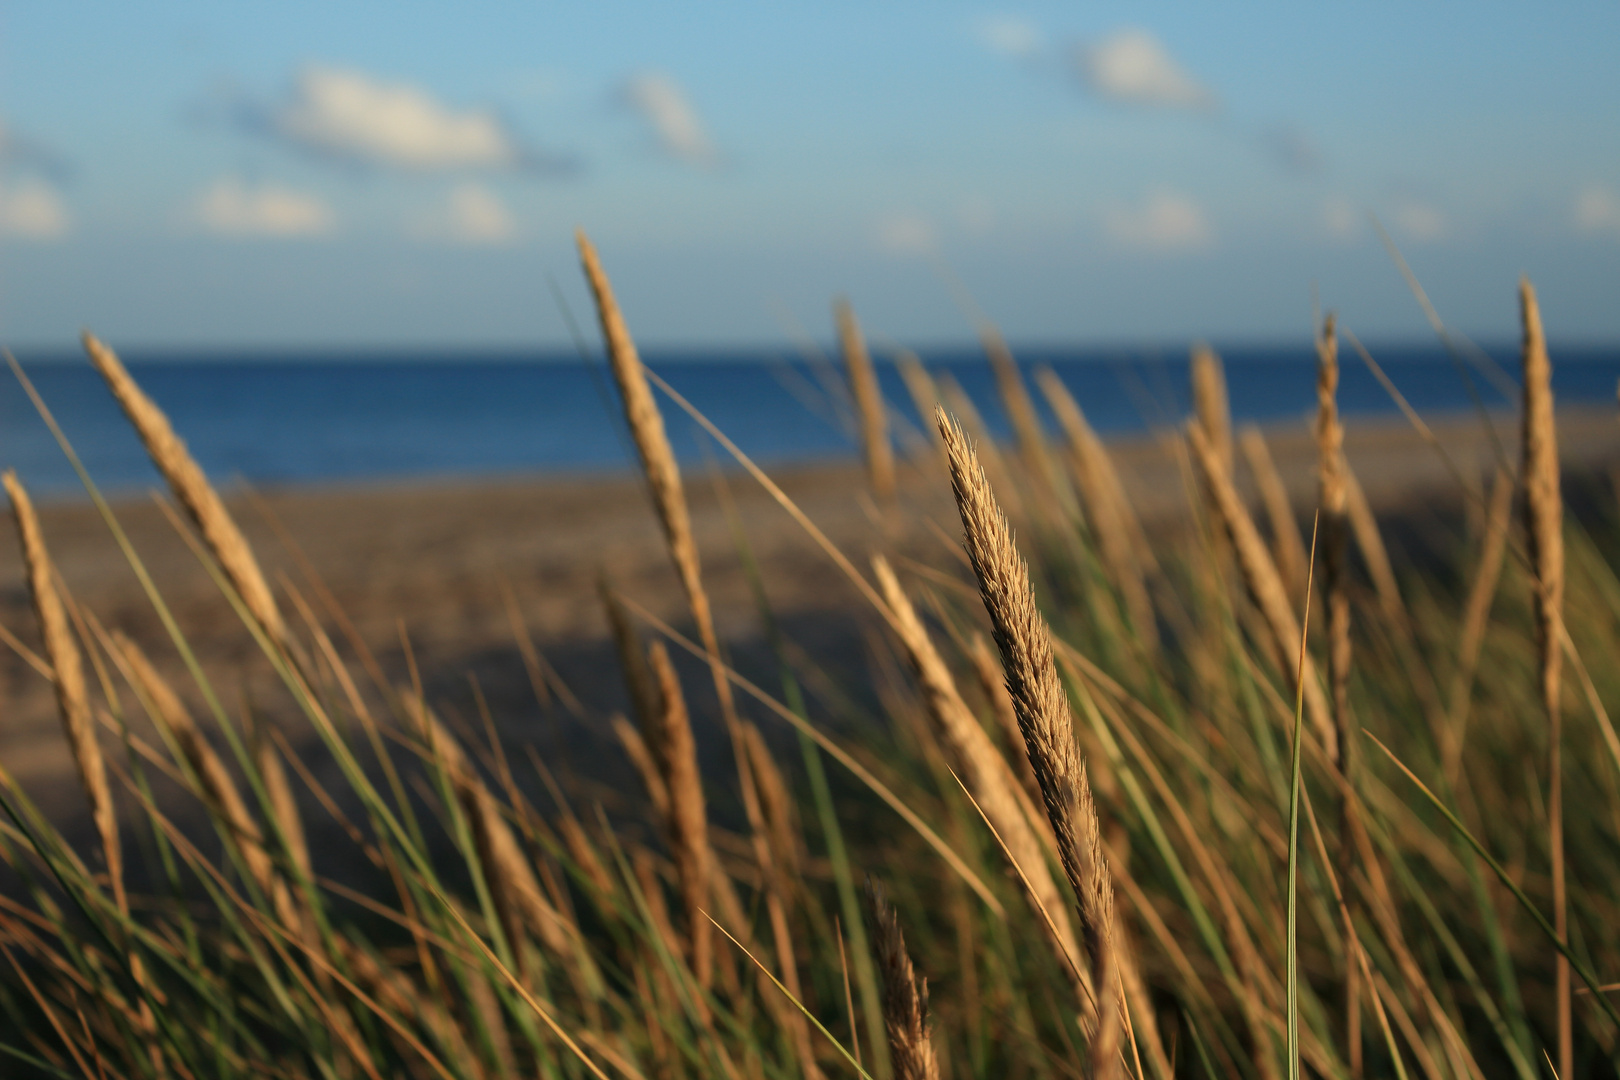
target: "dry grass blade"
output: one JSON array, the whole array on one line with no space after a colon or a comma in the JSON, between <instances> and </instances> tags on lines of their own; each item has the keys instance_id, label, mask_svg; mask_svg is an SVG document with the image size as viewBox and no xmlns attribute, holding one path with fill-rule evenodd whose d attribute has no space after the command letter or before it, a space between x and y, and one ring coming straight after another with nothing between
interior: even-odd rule
<instances>
[{"instance_id":1,"label":"dry grass blade","mask_svg":"<svg viewBox=\"0 0 1620 1080\"><path fill-rule=\"evenodd\" d=\"M1527 546L1534 586L1534 607L1539 667L1538 688L1548 724L1549 786L1547 806L1555 930L1561 940L1567 940L1567 905L1564 858L1561 679L1563 656L1560 637L1563 614L1564 572L1563 513L1550 365L1536 294L1527 278L1519 283L1523 333L1522 362L1523 405L1522 410L1523 440L1521 474L1525 492L1524 509ZM1560 955L1556 975L1559 1076L1573 1077L1572 1005L1569 963Z\"/></svg>"},{"instance_id":2,"label":"dry grass blade","mask_svg":"<svg viewBox=\"0 0 1620 1080\"><path fill-rule=\"evenodd\" d=\"M1499 468L1491 489L1486 516L1482 548L1465 608L1459 640L1457 665L1451 686L1446 742L1442 746L1443 773L1449 787L1456 782L1464 745L1473 681L1507 551L1515 484L1513 477L1506 469Z\"/></svg>"},{"instance_id":3,"label":"dry grass blade","mask_svg":"<svg viewBox=\"0 0 1620 1080\"><path fill-rule=\"evenodd\" d=\"M692 531L689 511L676 461L642 363L594 247L581 230L576 237L584 270L595 300L612 373L621 394L626 418L673 562L708 656L715 689L727 727L735 725L734 698L723 672L709 599L702 583L699 553Z\"/></svg>"},{"instance_id":4,"label":"dry grass blade","mask_svg":"<svg viewBox=\"0 0 1620 1080\"><path fill-rule=\"evenodd\" d=\"M1234 458L1228 392L1222 364L1214 350L1206 344L1198 344L1191 352L1190 371L1193 393L1195 415L1207 438L1212 452L1228 474L1233 470Z\"/></svg>"},{"instance_id":5,"label":"dry grass blade","mask_svg":"<svg viewBox=\"0 0 1620 1080\"><path fill-rule=\"evenodd\" d=\"M775 865L785 880L791 881L798 877L804 857L803 845L799 832L794 798L763 736L755 724L744 724L743 732L751 769L758 793L763 817L768 832Z\"/></svg>"},{"instance_id":6,"label":"dry grass blade","mask_svg":"<svg viewBox=\"0 0 1620 1080\"><path fill-rule=\"evenodd\" d=\"M1375 515L1353 470L1346 460L1341 466L1346 490L1348 517L1351 529L1378 597L1380 610L1389 629L1395 636L1399 646L1396 653L1400 665L1420 703L1436 746L1444 746L1445 713L1431 673L1420 649L1406 604L1402 596L1390 557Z\"/></svg>"},{"instance_id":7,"label":"dry grass blade","mask_svg":"<svg viewBox=\"0 0 1620 1080\"><path fill-rule=\"evenodd\" d=\"M654 642L649 651L650 665L658 687L661 705L649 743L667 786L669 801L668 821L670 840L688 922L688 956L699 984L706 988L713 982L713 957L709 922L702 914L709 891L711 855L708 842L705 803L690 722L676 673L662 642Z\"/></svg>"},{"instance_id":8,"label":"dry grass blade","mask_svg":"<svg viewBox=\"0 0 1620 1080\"><path fill-rule=\"evenodd\" d=\"M1257 485L1268 518L1277 566L1293 595L1298 596L1307 575L1306 554L1287 489L1275 465L1263 434L1256 425L1245 425L1239 432L1239 445Z\"/></svg>"},{"instance_id":9,"label":"dry grass blade","mask_svg":"<svg viewBox=\"0 0 1620 1080\"><path fill-rule=\"evenodd\" d=\"M1379 599L1380 608L1397 632L1409 635L1409 624L1405 606L1388 552L1375 516L1355 474L1346 463L1341 466L1346 490L1346 510L1362 557Z\"/></svg>"},{"instance_id":10,"label":"dry grass blade","mask_svg":"<svg viewBox=\"0 0 1620 1080\"><path fill-rule=\"evenodd\" d=\"M959 427L939 409L935 418L948 448L952 486L964 530L965 544L986 607L1029 758L1039 783L1064 870L1077 897L1083 945L1092 967L1093 984L1104 990L1099 1026L1092 1047L1093 1061L1108 1069L1117 1055L1120 1033L1118 1009L1107 1006L1117 989L1120 952L1115 943L1113 887L1086 770L1076 746L1067 696L1056 670L1049 629L1036 604L1026 563L1018 552L1009 527L969 443Z\"/></svg>"},{"instance_id":11,"label":"dry grass blade","mask_svg":"<svg viewBox=\"0 0 1620 1080\"><path fill-rule=\"evenodd\" d=\"M270 806L278 828L287 845L289 856L306 878L312 876L312 865L307 840L295 798L280 756L273 742L259 733L255 748L255 764L263 781Z\"/></svg>"},{"instance_id":12,"label":"dry grass blade","mask_svg":"<svg viewBox=\"0 0 1620 1080\"><path fill-rule=\"evenodd\" d=\"M152 460L197 528L249 611L274 642L286 643L286 628L273 595L247 541L161 409L144 393L112 350L86 332L83 343L89 357L139 435Z\"/></svg>"},{"instance_id":13,"label":"dry grass blade","mask_svg":"<svg viewBox=\"0 0 1620 1080\"><path fill-rule=\"evenodd\" d=\"M1002 736L1010 759L1009 764L1032 805L1039 803L1041 796L1039 786L1025 751L1014 705L1007 689L1004 675L999 662L982 633L975 631L969 645L969 657L982 690L990 704L992 716Z\"/></svg>"},{"instance_id":14,"label":"dry grass blade","mask_svg":"<svg viewBox=\"0 0 1620 1080\"><path fill-rule=\"evenodd\" d=\"M1049 914L1051 943L1067 970L1081 971L1080 957L1064 901L1049 873L1040 842L1023 813L1014 790L1015 780L1001 755L960 696L954 680L886 560L880 556L873 559L874 575L895 618L896 629L924 698L927 714L965 779L965 785L1004 845L1027 885L1032 906Z\"/></svg>"},{"instance_id":15,"label":"dry grass blade","mask_svg":"<svg viewBox=\"0 0 1620 1080\"><path fill-rule=\"evenodd\" d=\"M869 877L866 883L866 895L883 985L884 1019L895 1080L939 1080L940 1069L932 1044L926 978L918 981L899 925L898 916L876 883Z\"/></svg>"},{"instance_id":16,"label":"dry grass blade","mask_svg":"<svg viewBox=\"0 0 1620 1080\"><path fill-rule=\"evenodd\" d=\"M663 776L642 732L620 714L615 714L610 720L610 725L623 750L635 769L659 820L667 820L669 809L669 794Z\"/></svg>"},{"instance_id":17,"label":"dry grass blade","mask_svg":"<svg viewBox=\"0 0 1620 1080\"><path fill-rule=\"evenodd\" d=\"M576 931L545 896L522 845L505 818L501 808L456 740L414 691L402 695L406 711L427 748L429 759L442 767L470 824L476 853L516 959L522 963L521 928L526 926L553 954L564 959L572 953L572 938Z\"/></svg>"},{"instance_id":18,"label":"dry grass blade","mask_svg":"<svg viewBox=\"0 0 1620 1080\"><path fill-rule=\"evenodd\" d=\"M1 479L10 498L19 535L27 579L46 658L49 663L59 714L79 777L88 798L116 900L121 908L125 908L122 857L116 810L99 743L96 738L82 658L57 587L55 572L32 501L13 471L7 470Z\"/></svg>"},{"instance_id":19,"label":"dry grass blade","mask_svg":"<svg viewBox=\"0 0 1620 1080\"><path fill-rule=\"evenodd\" d=\"M794 711L733 670L728 669L727 676L746 694L803 734L887 805L924 840L998 918L1004 918L1006 913L998 898L955 850L897 794L838 743ZM631 602L637 614L668 639L695 656L702 657L702 650L647 610ZM885 615L892 616L874 591L870 599Z\"/></svg>"},{"instance_id":20,"label":"dry grass blade","mask_svg":"<svg viewBox=\"0 0 1620 1080\"><path fill-rule=\"evenodd\" d=\"M138 646L119 631L112 632L113 646L127 678L140 696L155 722L168 730L195 777L203 797L235 839L248 874L285 926L296 931L302 924L284 881L276 870L266 845L262 828L250 810L225 763L210 744L179 697Z\"/></svg>"},{"instance_id":21,"label":"dry grass blade","mask_svg":"<svg viewBox=\"0 0 1620 1080\"><path fill-rule=\"evenodd\" d=\"M609 624L622 669L634 716L641 731L648 731L657 713L657 691L648 670L641 640L611 583L604 573L598 577L598 589Z\"/></svg>"},{"instance_id":22,"label":"dry grass blade","mask_svg":"<svg viewBox=\"0 0 1620 1080\"><path fill-rule=\"evenodd\" d=\"M939 392L934 380L914 352L905 349L896 356L896 365L919 418L932 444L938 452L940 461L944 461L944 446L928 421L939 402Z\"/></svg>"},{"instance_id":23,"label":"dry grass blade","mask_svg":"<svg viewBox=\"0 0 1620 1080\"><path fill-rule=\"evenodd\" d=\"M1188 425L1188 440L1205 478L1210 499L1232 545L1248 591L1265 620L1272 637L1272 645L1279 666L1293 684L1296 674L1291 655L1301 637L1300 625L1290 603L1286 589L1267 548L1200 424ZM1338 762L1339 746L1331 715L1308 654L1300 667L1303 692L1313 728L1332 762Z\"/></svg>"},{"instance_id":24,"label":"dry grass blade","mask_svg":"<svg viewBox=\"0 0 1620 1080\"><path fill-rule=\"evenodd\" d=\"M987 321L980 321L980 335L982 344L990 361L1000 398L1016 437L1020 455L1030 476L1050 494L1057 493L1056 479L1047 453L1046 442L1033 402L1009 347L997 328Z\"/></svg>"},{"instance_id":25,"label":"dry grass blade","mask_svg":"<svg viewBox=\"0 0 1620 1080\"><path fill-rule=\"evenodd\" d=\"M835 318L847 376L858 416L863 453L871 490L881 500L891 500L895 493L895 482L893 454L888 434L885 406L864 337L852 308L847 300L841 299L835 304Z\"/></svg>"},{"instance_id":26,"label":"dry grass blade","mask_svg":"<svg viewBox=\"0 0 1620 1080\"><path fill-rule=\"evenodd\" d=\"M1144 561L1152 558L1109 454L1067 388L1050 368L1038 368L1034 376L1068 441L1069 458L1088 521L1096 537L1101 556L1122 597L1134 630L1142 641L1155 650L1159 642L1157 621L1144 574Z\"/></svg>"}]
</instances>

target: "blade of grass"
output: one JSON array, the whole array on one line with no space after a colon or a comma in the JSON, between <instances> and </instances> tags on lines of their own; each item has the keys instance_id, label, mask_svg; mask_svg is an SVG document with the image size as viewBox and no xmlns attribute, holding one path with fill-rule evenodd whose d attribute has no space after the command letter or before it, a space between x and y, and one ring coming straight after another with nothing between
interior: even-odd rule
<instances>
[{"instance_id":1,"label":"blade of grass","mask_svg":"<svg viewBox=\"0 0 1620 1080\"><path fill-rule=\"evenodd\" d=\"M1320 520L1319 515L1314 520L1301 627L1293 738L1290 786L1286 934L1287 1050L1289 1080L1300 1080L1300 1067L1297 908L1298 831L1300 807L1303 745L1304 674L1309 628L1310 602L1313 584L1317 534Z\"/></svg>"},{"instance_id":2,"label":"blade of grass","mask_svg":"<svg viewBox=\"0 0 1620 1080\"><path fill-rule=\"evenodd\" d=\"M1454 812L1401 761L1390 748L1364 727L1363 731L1379 747L1429 802L1451 825L1456 832L1493 872L1520 904L1591 991L1593 998L1613 1023L1620 1027L1620 1014L1603 994L1600 982L1568 944L1559 937L1552 925L1524 892L1509 873L1467 828Z\"/></svg>"}]
</instances>

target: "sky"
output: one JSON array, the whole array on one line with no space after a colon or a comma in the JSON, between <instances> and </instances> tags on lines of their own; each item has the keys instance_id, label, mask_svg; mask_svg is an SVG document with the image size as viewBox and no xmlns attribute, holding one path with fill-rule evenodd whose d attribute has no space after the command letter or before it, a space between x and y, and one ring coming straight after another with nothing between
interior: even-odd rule
<instances>
[{"instance_id":1,"label":"sky","mask_svg":"<svg viewBox=\"0 0 1620 1080\"><path fill-rule=\"evenodd\" d=\"M69 350L84 327L127 349L554 348L569 344L568 316L589 318L572 238L583 227L597 244L636 335L646 347L755 345L830 335L830 299L847 294L875 342L921 345L971 339L975 305L1015 341L1087 344L1305 340L1314 297L1367 339L1421 339L1428 326L1378 234L1385 229L1450 325L1482 340L1514 335L1518 275L1534 279L1553 339L1620 342L1620 3L1127 4L789 3L437 3L10 0L0 5L0 344Z\"/></svg>"}]
</instances>

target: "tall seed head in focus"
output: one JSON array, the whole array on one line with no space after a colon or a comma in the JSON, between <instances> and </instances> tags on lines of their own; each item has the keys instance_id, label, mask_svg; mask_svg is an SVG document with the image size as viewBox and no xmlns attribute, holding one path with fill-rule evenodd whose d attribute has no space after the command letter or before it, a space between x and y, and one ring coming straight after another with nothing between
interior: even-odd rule
<instances>
[{"instance_id":1,"label":"tall seed head in focus","mask_svg":"<svg viewBox=\"0 0 1620 1080\"><path fill-rule=\"evenodd\" d=\"M1078 898L1082 941L1093 968L1093 985L1105 985L1113 970L1113 890L1087 774L1075 743L1067 696L1057 675L1048 628L1036 605L1027 567L965 435L940 409L935 417L948 451L953 491L964 529L965 545L988 614L1023 738L1058 846L1060 861Z\"/></svg>"}]
</instances>

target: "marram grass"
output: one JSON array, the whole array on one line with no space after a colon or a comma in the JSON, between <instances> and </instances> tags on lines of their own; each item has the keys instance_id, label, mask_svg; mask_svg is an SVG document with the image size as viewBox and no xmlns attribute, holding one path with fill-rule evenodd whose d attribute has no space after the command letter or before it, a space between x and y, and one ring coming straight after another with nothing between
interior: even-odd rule
<instances>
[{"instance_id":1,"label":"marram grass","mask_svg":"<svg viewBox=\"0 0 1620 1080\"><path fill-rule=\"evenodd\" d=\"M595 250L581 237L582 257L655 512L696 633L662 623L605 579L601 588L633 716L592 716L523 641L542 707L571 709L634 763L640 822L564 795L546 764L461 735L414 686L390 686L346 647L338 610L313 611L287 581L275 586L158 407L98 340L85 343L184 509L171 520L241 618L241 634L317 740L294 745L253 710L245 723L223 705L241 672L206 670L88 474L84 479L160 619L185 677L165 674L58 571L20 479L6 475L38 626L6 628L37 677L51 680L94 829L71 840L0 767L0 1075L110 1078L717 1078L1422 1077L1426 1080L1614 1076L1620 1055L1620 745L1608 713L1620 700L1620 584L1612 494L1579 521L1563 509L1546 349L1533 292L1525 287L1523 460L1503 462L1474 542L1439 541L1421 577L1390 555L1343 459L1333 323L1318 340L1318 507L1289 507L1256 433L1238 438L1264 492L1268 544L1241 494L1220 363L1202 349L1194 366L1198 418L1180 444L1193 529L1144 531L1114 462L1054 375L1037 373L1065 442L1043 430L1011 351L990 331L991 359L1019 444L1004 455L954 386L907 357L901 371L920 414L946 406L921 457L894 458L884 403L851 315L842 324L871 485L890 516L918 490L955 493L964 555L923 565L874 527L869 562L840 551L766 475L642 364ZM778 667L763 681L727 661L655 388L706 426L848 577L873 628L875 684L803 694L824 676L780 632L759 579L755 597ZM311 847L299 807L337 816L339 847ZM732 745L729 768L703 767L694 730L720 730ZM877 700L884 722L855 725L820 702ZM1291 513L1322 522L1314 568ZM704 665L713 689L682 685L682 654ZM1321 633L1310 631L1305 581L1315 579ZM791 726L803 753L778 755ZM731 556L755 566L741 532Z\"/></svg>"}]
</instances>

